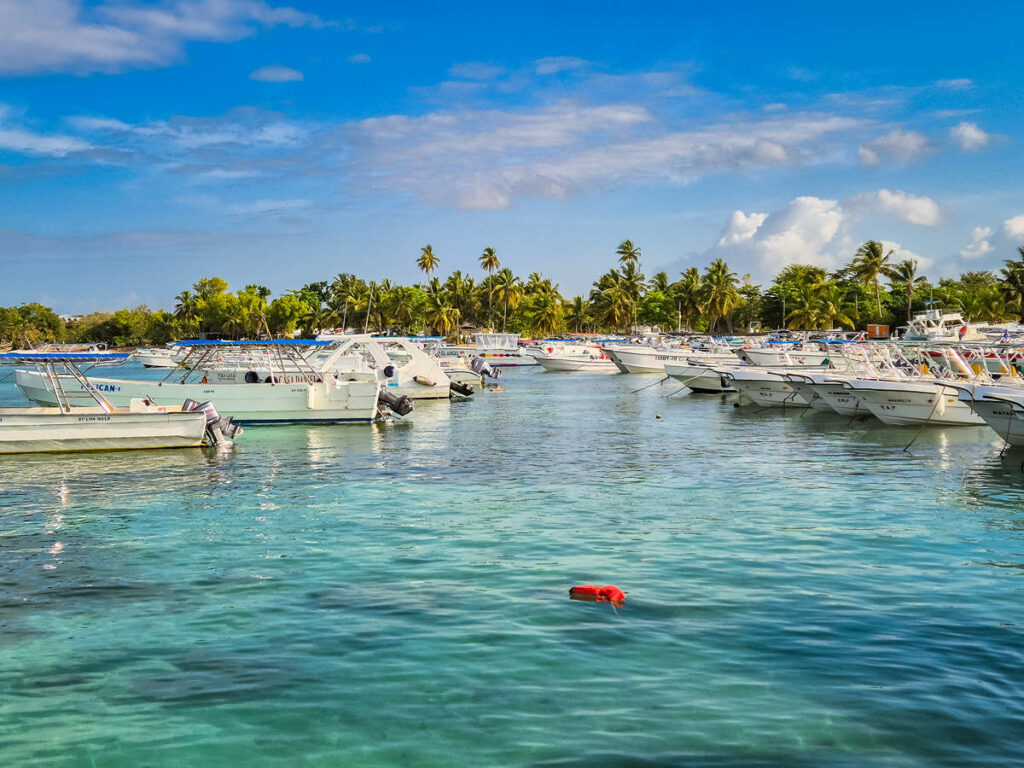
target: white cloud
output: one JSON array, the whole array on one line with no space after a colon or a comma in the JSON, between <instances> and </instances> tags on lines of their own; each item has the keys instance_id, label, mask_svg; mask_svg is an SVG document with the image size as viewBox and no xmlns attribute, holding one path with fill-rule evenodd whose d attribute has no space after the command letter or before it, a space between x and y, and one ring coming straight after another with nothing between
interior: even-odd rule
<instances>
[{"instance_id":1,"label":"white cloud","mask_svg":"<svg viewBox=\"0 0 1024 768\"><path fill-rule=\"evenodd\" d=\"M362 121L348 128L358 180L374 188L410 192L431 203L469 208L505 208L519 197L563 198L576 193L637 182L688 183L707 174L722 171L765 168L786 164L812 164L839 153L822 145L862 126L856 119L805 113L748 123L711 124L694 130L666 132L644 107L626 103L591 107L566 101L533 110L472 110L434 112L417 118L398 115Z\"/></svg>"},{"instance_id":2,"label":"white cloud","mask_svg":"<svg viewBox=\"0 0 1024 768\"><path fill-rule=\"evenodd\" d=\"M303 73L297 70L288 67L277 65L267 65L259 68L251 73L249 77L251 79L263 82L278 83L301 81L304 79Z\"/></svg>"},{"instance_id":3,"label":"white cloud","mask_svg":"<svg viewBox=\"0 0 1024 768\"><path fill-rule=\"evenodd\" d=\"M959 252L961 256L966 259L976 259L981 257L994 250L989 240L993 233L992 228L979 226L973 229L971 239Z\"/></svg>"},{"instance_id":4,"label":"white cloud","mask_svg":"<svg viewBox=\"0 0 1024 768\"><path fill-rule=\"evenodd\" d=\"M962 91L974 87L974 83L971 79L965 78L955 78L951 79L940 79L934 83L937 87L955 91Z\"/></svg>"},{"instance_id":5,"label":"white cloud","mask_svg":"<svg viewBox=\"0 0 1024 768\"><path fill-rule=\"evenodd\" d=\"M837 264L837 250L841 250L843 244L838 236L845 219L845 214L838 201L818 198L813 196L802 196L794 199L784 208L771 214L745 214L740 211L734 212L726 224L716 245L703 255L709 259L722 257L739 269L763 276L773 274L793 263L811 264L831 268Z\"/></svg>"},{"instance_id":6,"label":"white cloud","mask_svg":"<svg viewBox=\"0 0 1024 768\"><path fill-rule=\"evenodd\" d=\"M79 0L3 0L0 4L0 74L21 75L42 72L68 72L81 75L97 72L113 73L132 68L168 65L182 56L185 44L190 41L234 41L251 35L260 29L284 25L294 27L322 27L334 24L291 8L272 6L262 0L172 0L156 5L130 2L87 4Z\"/></svg>"},{"instance_id":7,"label":"white cloud","mask_svg":"<svg viewBox=\"0 0 1024 768\"><path fill-rule=\"evenodd\" d=\"M1004 221L1003 228L1007 237L1018 239L1024 238L1024 214L1021 214Z\"/></svg>"},{"instance_id":8,"label":"white cloud","mask_svg":"<svg viewBox=\"0 0 1024 768\"><path fill-rule=\"evenodd\" d=\"M540 75L547 75L556 74L560 72L580 69L588 66L589 62L581 58L565 56L549 57L538 59L534 64L536 73Z\"/></svg>"},{"instance_id":9,"label":"white cloud","mask_svg":"<svg viewBox=\"0 0 1024 768\"><path fill-rule=\"evenodd\" d=\"M370 62L371 58L368 54L364 53L357 53L348 57L348 61L351 63L360 64L365 64Z\"/></svg>"},{"instance_id":10,"label":"white cloud","mask_svg":"<svg viewBox=\"0 0 1024 768\"><path fill-rule=\"evenodd\" d=\"M92 148L91 144L79 138L58 134L45 134L32 131L22 126L12 124L10 108L5 105L0 105L0 149L27 155L63 157L75 152L82 152Z\"/></svg>"},{"instance_id":11,"label":"white cloud","mask_svg":"<svg viewBox=\"0 0 1024 768\"><path fill-rule=\"evenodd\" d=\"M930 142L924 135L916 131L906 131L895 129L880 137L864 144L858 149L858 160L862 165L873 166L878 165L884 160L888 160L901 163L911 162L926 152L930 147Z\"/></svg>"},{"instance_id":12,"label":"white cloud","mask_svg":"<svg viewBox=\"0 0 1024 768\"><path fill-rule=\"evenodd\" d=\"M723 230L717 245L722 246L733 245L751 240L769 215L762 213L755 213L745 214L739 210L735 210Z\"/></svg>"},{"instance_id":13,"label":"white cloud","mask_svg":"<svg viewBox=\"0 0 1024 768\"><path fill-rule=\"evenodd\" d=\"M166 153L169 144L179 149L192 150L228 145L255 148L293 147L308 135L307 127L283 119L274 113L251 109L239 109L217 118L174 117L168 120L131 124L115 119L90 116L74 116L67 120L82 132L95 133L124 134L122 145L127 137L138 139L149 151Z\"/></svg>"},{"instance_id":14,"label":"white cloud","mask_svg":"<svg viewBox=\"0 0 1024 768\"><path fill-rule=\"evenodd\" d=\"M950 129L950 136L963 151L975 151L984 147L991 143L992 136L980 128L976 123L965 121Z\"/></svg>"},{"instance_id":15,"label":"white cloud","mask_svg":"<svg viewBox=\"0 0 1024 768\"><path fill-rule=\"evenodd\" d=\"M876 192L864 193L854 196L846 202L851 209L875 212L882 212L909 223L925 226L935 226L941 222L941 212L937 202L930 197L914 195L900 190L881 189Z\"/></svg>"},{"instance_id":16,"label":"white cloud","mask_svg":"<svg viewBox=\"0 0 1024 768\"><path fill-rule=\"evenodd\" d=\"M454 64L449 68L449 73L454 77L473 80L491 80L501 76L505 71L503 67L492 63L482 62L466 62Z\"/></svg>"}]
</instances>

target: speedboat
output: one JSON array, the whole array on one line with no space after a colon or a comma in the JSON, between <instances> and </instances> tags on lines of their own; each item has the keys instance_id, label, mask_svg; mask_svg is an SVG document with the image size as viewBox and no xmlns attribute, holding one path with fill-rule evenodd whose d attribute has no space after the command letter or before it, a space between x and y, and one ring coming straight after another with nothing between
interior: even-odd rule
<instances>
[{"instance_id":1,"label":"speedboat","mask_svg":"<svg viewBox=\"0 0 1024 768\"><path fill-rule=\"evenodd\" d=\"M181 373L172 371L161 382L63 375L48 378L38 371L16 370L16 385L31 400L41 405L55 405L63 394L71 404L86 404L95 392L116 406L127 406L134 398L147 399L157 405L171 405L188 400L204 401L215 400L219 408L240 423L324 422L329 423L358 422L369 423L377 419L379 408L386 407L398 415L405 415L413 409L411 399L388 392L381 387L374 372L323 372L316 370L300 352L311 343L307 340L298 345L286 339L270 342L238 342L190 341L194 351L182 362L189 366ZM224 352L251 351L259 348L269 349L283 361L264 378L256 370L222 369L212 367L210 357ZM327 346L333 343L324 341L313 343Z\"/></svg>"},{"instance_id":2,"label":"speedboat","mask_svg":"<svg viewBox=\"0 0 1024 768\"><path fill-rule=\"evenodd\" d=\"M851 377L843 382L845 386L855 393L858 400L869 411L886 424L902 426L926 424L948 426L971 426L984 425L985 421L972 410L971 406L959 399L957 389L938 379L925 377L901 379L891 378L875 379Z\"/></svg>"},{"instance_id":3,"label":"speedboat","mask_svg":"<svg viewBox=\"0 0 1024 768\"><path fill-rule=\"evenodd\" d=\"M543 345L539 348L532 351L533 357L546 371L556 372L616 373L618 369L616 365L600 347L595 345L579 344L554 343L549 345Z\"/></svg>"},{"instance_id":4,"label":"speedboat","mask_svg":"<svg viewBox=\"0 0 1024 768\"><path fill-rule=\"evenodd\" d=\"M718 369L724 379L731 381L733 387L745 398L762 407L778 406L807 408L811 404L801 396L783 371L766 369L740 365L732 367Z\"/></svg>"},{"instance_id":5,"label":"speedboat","mask_svg":"<svg viewBox=\"0 0 1024 768\"><path fill-rule=\"evenodd\" d=\"M129 357L125 354L83 353L9 353L0 356L0 362L35 366L51 385L56 395L53 406L0 408L0 454L21 453L145 449L193 447L205 444L228 445L242 431L229 419L222 419L213 404L188 401L178 405L158 405L148 398L131 398L126 405L115 406L96 390L87 391L91 405L72 405L56 378L63 372L76 381L83 376L78 365L122 362Z\"/></svg>"},{"instance_id":6,"label":"speedboat","mask_svg":"<svg viewBox=\"0 0 1024 768\"><path fill-rule=\"evenodd\" d=\"M688 357L684 363L672 363L666 362L664 370L666 375L676 380L694 392L701 393L712 393L735 392L731 379L722 375L716 368L729 363L735 359L730 355L707 354L709 355Z\"/></svg>"}]
</instances>

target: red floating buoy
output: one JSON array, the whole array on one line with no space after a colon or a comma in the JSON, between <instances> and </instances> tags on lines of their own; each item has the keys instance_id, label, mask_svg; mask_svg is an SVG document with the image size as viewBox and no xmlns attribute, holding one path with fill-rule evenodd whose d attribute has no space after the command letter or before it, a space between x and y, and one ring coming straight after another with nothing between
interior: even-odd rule
<instances>
[{"instance_id":1,"label":"red floating buoy","mask_svg":"<svg viewBox=\"0 0 1024 768\"><path fill-rule=\"evenodd\" d=\"M621 605L624 601L626 596L624 592L616 586L612 585L606 585L602 587L594 585L580 585L572 587L569 591L570 599L593 602L607 602L616 605Z\"/></svg>"}]
</instances>

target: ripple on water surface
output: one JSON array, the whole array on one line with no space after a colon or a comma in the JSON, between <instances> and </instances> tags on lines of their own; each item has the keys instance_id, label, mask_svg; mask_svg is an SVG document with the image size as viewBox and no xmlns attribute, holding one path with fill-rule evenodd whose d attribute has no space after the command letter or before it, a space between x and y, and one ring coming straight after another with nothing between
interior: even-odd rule
<instances>
[{"instance_id":1,"label":"ripple on water surface","mask_svg":"<svg viewBox=\"0 0 1024 768\"><path fill-rule=\"evenodd\" d=\"M914 432L825 414L732 408L729 398L680 395L666 400L667 385L629 394L655 377L554 375L516 370L504 378L505 393L479 393L472 402L420 404L411 419L375 427L252 427L230 453L183 451L0 459L0 692L0 763L7 765L249 765L898 766L1009 764L1023 760L1022 605L1024 491L1020 454L999 455L1000 443L984 428L925 430L905 453ZM568 601L569 585L617 583L630 595L623 608ZM17 391L3 383L0 402L17 402Z\"/></svg>"}]
</instances>

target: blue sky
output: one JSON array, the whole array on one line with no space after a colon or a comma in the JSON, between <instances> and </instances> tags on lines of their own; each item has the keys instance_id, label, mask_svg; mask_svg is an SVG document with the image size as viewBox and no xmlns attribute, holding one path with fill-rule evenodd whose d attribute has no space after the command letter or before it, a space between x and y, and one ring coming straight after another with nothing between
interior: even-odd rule
<instances>
[{"instance_id":1,"label":"blue sky","mask_svg":"<svg viewBox=\"0 0 1024 768\"><path fill-rule=\"evenodd\" d=\"M411 283L420 246L431 242L446 271L479 272L475 259L486 245L519 274L540 270L556 279L565 294L581 292L614 261L615 245L626 236L642 246L645 271L701 266L718 256L762 282L790 262L842 265L864 239L880 239L933 276L997 267L1024 241L1024 168L1021 121L1024 70L1018 63L1021 4L885 3L654 3L589 2L484 4L368 3L191 0L84 2L77 0L0 0L0 305L40 299L67 313L132 305L169 306L174 295L203 275L221 275L237 287L257 281L279 292L344 271Z\"/></svg>"}]
</instances>

